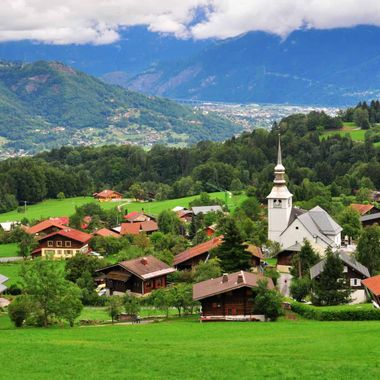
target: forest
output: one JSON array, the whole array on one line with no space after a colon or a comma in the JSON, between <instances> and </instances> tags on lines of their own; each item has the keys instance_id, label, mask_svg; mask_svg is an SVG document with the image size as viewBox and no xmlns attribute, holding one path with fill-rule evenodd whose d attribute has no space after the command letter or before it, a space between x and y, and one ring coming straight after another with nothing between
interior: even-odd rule
<instances>
[{"instance_id":1,"label":"forest","mask_svg":"<svg viewBox=\"0 0 380 380\"><path fill-rule=\"evenodd\" d=\"M0 212L15 209L19 203L24 201L35 203L47 198L56 198L59 194L67 197L89 195L106 187L143 199L162 199L182 197L206 191L226 190L239 191L248 187L260 201L264 200L272 185L274 165L276 161L278 134L282 134L283 160L289 180L289 187L297 202L306 202L303 207L319 204L331 212L331 197L355 195L359 190L365 199L370 191L380 188L380 175L379 148L369 140L362 142L352 141L350 137L335 135L321 138L321 130L337 128L341 125L341 116L331 117L321 112L313 111L307 115L295 114L283 119L270 130L257 129L222 142L203 141L186 148L178 148L156 145L148 151L136 146L64 147L29 157L10 159L0 162Z\"/></svg>"}]
</instances>

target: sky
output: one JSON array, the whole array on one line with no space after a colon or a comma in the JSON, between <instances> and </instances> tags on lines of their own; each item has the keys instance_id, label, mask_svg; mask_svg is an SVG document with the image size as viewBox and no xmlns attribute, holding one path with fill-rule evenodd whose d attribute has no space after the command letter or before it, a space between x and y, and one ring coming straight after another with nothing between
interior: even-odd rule
<instances>
[{"instance_id":1,"label":"sky","mask_svg":"<svg viewBox=\"0 0 380 380\"><path fill-rule=\"evenodd\" d=\"M223 39L236 36L251 31L264 31L285 37L294 30L305 28L327 29L341 27L349 27L364 24L380 26L380 0L375 0L0 0L0 42L10 41L31 40L52 44L108 44L116 42L120 37L120 32L129 26L145 25L150 31L174 35L178 38L206 39L210 38Z\"/></svg>"}]
</instances>

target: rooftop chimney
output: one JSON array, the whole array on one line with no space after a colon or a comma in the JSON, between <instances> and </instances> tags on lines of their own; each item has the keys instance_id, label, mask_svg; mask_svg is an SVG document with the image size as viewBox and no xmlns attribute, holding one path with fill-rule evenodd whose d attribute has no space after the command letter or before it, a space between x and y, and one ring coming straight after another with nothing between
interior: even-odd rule
<instances>
[{"instance_id":1,"label":"rooftop chimney","mask_svg":"<svg viewBox=\"0 0 380 380\"><path fill-rule=\"evenodd\" d=\"M237 277L237 281L238 285L239 283L243 283L244 281L243 273L241 272L240 272Z\"/></svg>"},{"instance_id":2,"label":"rooftop chimney","mask_svg":"<svg viewBox=\"0 0 380 380\"><path fill-rule=\"evenodd\" d=\"M228 282L228 274L226 273L224 273L222 277L222 283L224 283Z\"/></svg>"},{"instance_id":3,"label":"rooftop chimney","mask_svg":"<svg viewBox=\"0 0 380 380\"><path fill-rule=\"evenodd\" d=\"M141 262L143 265L147 265L148 263L148 261L146 257L142 257L144 258L141 258Z\"/></svg>"}]
</instances>

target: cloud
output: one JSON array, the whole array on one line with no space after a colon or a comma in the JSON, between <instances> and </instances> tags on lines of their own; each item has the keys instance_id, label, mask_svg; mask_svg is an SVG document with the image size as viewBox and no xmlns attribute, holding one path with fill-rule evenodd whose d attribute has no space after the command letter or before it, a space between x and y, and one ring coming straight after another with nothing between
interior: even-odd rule
<instances>
[{"instance_id":1,"label":"cloud","mask_svg":"<svg viewBox=\"0 0 380 380\"><path fill-rule=\"evenodd\" d=\"M360 0L159 0L2 0L0 10L0 41L15 41L27 39L56 44L83 44L87 43L98 44L106 44L118 41L121 28L138 25L146 25L151 31L172 34L180 38L193 38L197 39L233 37L249 31L264 31L284 36L297 29L304 28L312 28L325 29L339 27L349 27L360 24L380 25L380 1L374 0L358 1Z\"/></svg>"}]
</instances>

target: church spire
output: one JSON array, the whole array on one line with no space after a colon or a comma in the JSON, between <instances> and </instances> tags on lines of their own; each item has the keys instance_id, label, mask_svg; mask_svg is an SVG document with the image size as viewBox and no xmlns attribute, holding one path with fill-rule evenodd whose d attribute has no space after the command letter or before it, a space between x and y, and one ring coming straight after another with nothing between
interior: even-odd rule
<instances>
[{"instance_id":1,"label":"church spire","mask_svg":"<svg viewBox=\"0 0 380 380\"><path fill-rule=\"evenodd\" d=\"M275 175L274 184L278 186L284 185L286 184L285 175L285 168L282 163L281 141L281 138L279 133L278 144L278 150L277 165L275 166L274 173Z\"/></svg>"}]
</instances>

